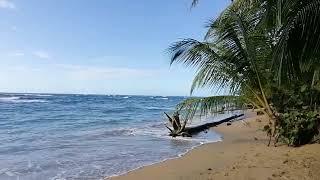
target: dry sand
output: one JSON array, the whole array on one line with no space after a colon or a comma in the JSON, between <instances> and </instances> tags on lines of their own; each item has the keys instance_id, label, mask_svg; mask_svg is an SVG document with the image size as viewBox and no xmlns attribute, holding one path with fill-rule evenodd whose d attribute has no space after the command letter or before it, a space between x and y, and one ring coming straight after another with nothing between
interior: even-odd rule
<instances>
[{"instance_id":1,"label":"dry sand","mask_svg":"<svg viewBox=\"0 0 320 180\"><path fill-rule=\"evenodd\" d=\"M265 133L261 131L262 127L267 123L266 118L259 116L240 121L235 122L230 126L223 124L217 127L213 128L213 130L223 135L223 141L221 142L206 144L192 150L180 158L169 160L135 170L121 176L113 177L112 180L205 180L218 180L222 179L237 180L269 180L273 179L294 180L320 180L320 144L307 145L299 148L291 148L286 146L272 147L266 147L267 139Z\"/></svg>"}]
</instances>

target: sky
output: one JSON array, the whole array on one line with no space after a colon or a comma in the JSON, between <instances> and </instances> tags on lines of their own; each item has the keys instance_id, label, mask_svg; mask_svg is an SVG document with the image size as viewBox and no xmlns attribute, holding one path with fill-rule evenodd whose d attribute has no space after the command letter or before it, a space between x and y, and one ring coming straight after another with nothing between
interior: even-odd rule
<instances>
[{"instance_id":1,"label":"sky","mask_svg":"<svg viewBox=\"0 0 320 180\"><path fill-rule=\"evenodd\" d=\"M184 38L193 38L201 40L206 32L206 23L217 16L228 4L230 0L202 0L196 8L190 9L191 0L56 0L0 0L0 92L45 93L112 94L153 95L189 95L191 83L195 73L193 69L188 69L181 65L170 66L170 56L166 51L170 44ZM213 93L204 90L196 93L203 94Z\"/></svg>"}]
</instances>

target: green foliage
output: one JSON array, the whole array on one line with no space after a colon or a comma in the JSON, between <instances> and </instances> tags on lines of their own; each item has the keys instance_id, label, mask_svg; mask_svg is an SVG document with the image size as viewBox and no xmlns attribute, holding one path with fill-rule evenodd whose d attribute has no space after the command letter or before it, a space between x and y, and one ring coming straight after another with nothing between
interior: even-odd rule
<instances>
[{"instance_id":1,"label":"green foliage","mask_svg":"<svg viewBox=\"0 0 320 180\"><path fill-rule=\"evenodd\" d=\"M265 32L260 29L258 25L261 13L256 13L257 8L246 8L249 6L253 7L259 1L251 1L248 3L242 2L246 4L235 3L229 7L222 13L218 19L211 21L208 25L209 28L204 41L199 41L192 39L185 39L172 44L168 51L172 54L171 63L182 63L189 67L197 68L197 73L194 79L191 89L191 94L197 88L208 88L229 89L231 96L240 97L248 103L253 105L258 108L265 108L265 111L270 115L272 114L266 97L268 77L271 69L265 68L267 65L271 66L271 61L266 61L272 57L271 42L265 36ZM212 107L202 103L200 103L205 105L199 105L198 101L191 101L187 100L187 104L194 103L190 108L199 107L201 112L211 112ZM215 99L216 101L219 97L218 95Z\"/></svg>"},{"instance_id":2,"label":"green foliage","mask_svg":"<svg viewBox=\"0 0 320 180\"><path fill-rule=\"evenodd\" d=\"M276 112L281 113L283 113L293 111L319 111L320 97L320 93L317 89L313 88L309 85L302 82L296 82L286 86L275 86L271 89L273 93L271 97L271 102L272 102Z\"/></svg>"},{"instance_id":3,"label":"green foliage","mask_svg":"<svg viewBox=\"0 0 320 180\"><path fill-rule=\"evenodd\" d=\"M273 0L267 1L276 11L274 16L275 20L275 24L269 28L275 30L276 44L274 50L274 67L278 69L277 78L280 84L297 80L306 82L311 84L313 77L313 73L319 69L320 45L320 40L319 36L320 32L320 0Z\"/></svg>"},{"instance_id":4,"label":"green foliage","mask_svg":"<svg viewBox=\"0 0 320 180\"><path fill-rule=\"evenodd\" d=\"M187 112L190 118L198 111L201 115L216 112L227 104L231 107L238 106L241 98L241 104L250 104L257 108L261 108L271 119L270 124L265 127L268 137L276 136L290 145L295 146L311 142L312 138L319 133L315 129L318 125L319 118L315 115L320 113L320 0L233 0L217 19L211 20L208 25L208 31L203 41L192 39L185 39L172 44L168 51L172 54L171 63L182 63L197 70L191 89L191 95L196 88L223 89L228 89L230 96L214 96L203 98L194 98L188 99L178 105L178 109ZM200 0L192 0L193 8Z\"/></svg>"},{"instance_id":5,"label":"green foliage","mask_svg":"<svg viewBox=\"0 0 320 180\"><path fill-rule=\"evenodd\" d=\"M177 111L181 112L185 119L192 119L195 115L197 113L201 116L205 116L203 115L218 113L227 110L231 110L238 109L242 108L245 102L246 101L243 101L242 97L236 96L214 96L210 97L200 98L195 97L193 98L189 98L183 101L177 105Z\"/></svg>"},{"instance_id":6,"label":"green foliage","mask_svg":"<svg viewBox=\"0 0 320 180\"><path fill-rule=\"evenodd\" d=\"M319 114L316 113L312 111L308 111L302 112L292 111L292 112L281 114L278 117L277 131L277 135L279 138L279 140L291 146L298 146L306 144L312 142L313 139L319 134L320 124L320 119Z\"/></svg>"},{"instance_id":7,"label":"green foliage","mask_svg":"<svg viewBox=\"0 0 320 180\"><path fill-rule=\"evenodd\" d=\"M279 139L281 141L291 146L298 146L309 143L319 134L320 123L319 118L319 109L317 106L320 102L320 94L318 90L307 84L299 81L283 87L275 86L273 88L273 93L271 97L272 98L271 102L272 102L276 112L279 114L276 118L276 135Z\"/></svg>"}]
</instances>

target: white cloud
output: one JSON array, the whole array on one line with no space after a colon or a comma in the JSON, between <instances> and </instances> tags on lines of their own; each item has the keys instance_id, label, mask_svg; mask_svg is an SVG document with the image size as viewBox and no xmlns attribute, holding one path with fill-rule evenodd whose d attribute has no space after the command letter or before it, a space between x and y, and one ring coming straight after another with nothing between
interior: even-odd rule
<instances>
[{"instance_id":1,"label":"white cloud","mask_svg":"<svg viewBox=\"0 0 320 180\"><path fill-rule=\"evenodd\" d=\"M15 9L16 7L14 3L10 0L0 0L0 8L9 9Z\"/></svg>"},{"instance_id":2,"label":"white cloud","mask_svg":"<svg viewBox=\"0 0 320 180\"><path fill-rule=\"evenodd\" d=\"M13 57L20 57L25 56L25 53L21 51L12 51L14 52L10 52L9 51L8 56Z\"/></svg>"},{"instance_id":3,"label":"white cloud","mask_svg":"<svg viewBox=\"0 0 320 180\"><path fill-rule=\"evenodd\" d=\"M13 52L8 54L10 55L8 56L17 57L25 56L25 53L21 52Z\"/></svg>"},{"instance_id":4,"label":"white cloud","mask_svg":"<svg viewBox=\"0 0 320 180\"><path fill-rule=\"evenodd\" d=\"M75 80L93 80L114 79L125 79L130 78L128 79L140 77L148 77L153 75L157 73L159 73L155 71L142 69L126 68L103 67L92 66L74 65L60 64L56 66L58 66L60 70L61 69L65 70L70 78L74 79Z\"/></svg>"},{"instance_id":5,"label":"white cloud","mask_svg":"<svg viewBox=\"0 0 320 180\"><path fill-rule=\"evenodd\" d=\"M111 93L124 94L138 90L144 85L147 88L153 88L152 83L158 84L155 80L156 77L162 77L158 70L127 68L121 68L107 67L94 65L94 66L70 64L33 64L25 65L21 64L4 66L0 72L0 84L6 84L6 86L0 86L0 92L8 91L9 92L47 92L70 93Z\"/></svg>"},{"instance_id":6,"label":"white cloud","mask_svg":"<svg viewBox=\"0 0 320 180\"><path fill-rule=\"evenodd\" d=\"M50 57L50 56L47 52L43 51L36 51L32 53L33 55L39 58L44 59L49 59Z\"/></svg>"}]
</instances>

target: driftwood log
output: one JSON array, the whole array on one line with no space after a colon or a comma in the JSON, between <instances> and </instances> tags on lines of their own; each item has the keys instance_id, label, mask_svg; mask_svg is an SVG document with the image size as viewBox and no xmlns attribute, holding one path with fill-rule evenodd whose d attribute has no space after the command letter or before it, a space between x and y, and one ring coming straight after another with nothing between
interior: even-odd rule
<instances>
[{"instance_id":1,"label":"driftwood log","mask_svg":"<svg viewBox=\"0 0 320 180\"><path fill-rule=\"evenodd\" d=\"M244 116L244 114L235 115L221 120L196 126L188 127L186 127L187 121L188 120L185 120L181 123L179 116L179 115L176 111L173 116L174 117L170 117L167 113L164 112L168 119L173 129L172 129L166 125L165 125L169 130L170 131L169 135L173 137L180 136L186 137L190 137L193 135L206 130L210 128L221 124L227 122L229 122L237 118Z\"/></svg>"}]
</instances>

